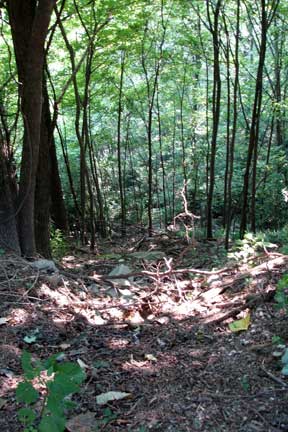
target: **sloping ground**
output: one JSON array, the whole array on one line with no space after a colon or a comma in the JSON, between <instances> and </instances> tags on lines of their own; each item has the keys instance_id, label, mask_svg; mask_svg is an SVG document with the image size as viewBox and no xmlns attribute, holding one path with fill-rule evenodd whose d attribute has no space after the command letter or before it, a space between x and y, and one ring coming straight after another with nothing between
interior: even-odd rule
<instances>
[{"instance_id":1,"label":"sloping ground","mask_svg":"<svg viewBox=\"0 0 288 432\"><path fill-rule=\"evenodd\" d=\"M0 430L12 432L22 430L16 418L20 406L15 402L15 389L22 376L20 359L23 349L29 350L35 358L45 359L55 353L64 352L66 360L77 361L86 369L87 378L79 393L73 397L77 402L77 408L69 414L68 431L76 432L105 431L169 431L173 432L196 431L218 431L265 432L288 431L288 380L280 374L281 367L278 359L274 357L273 336L279 336L288 345L287 319L285 313L275 311L273 298L277 282L288 267L288 256L263 253L238 266L228 261L220 244L205 242L187 246L180 239L164 236L156 236L152 238L138 237L101 246L97 254L93 255L77 250L58 264L59 273L36 269L30 263L14 256L4 255L0 261L0 318L0 348ZM110 391L129 392L129 397L100 406L95 396ZM249 330L234 333L229 330L228 323L250 314Z\"/></svg>"}]
</instances>

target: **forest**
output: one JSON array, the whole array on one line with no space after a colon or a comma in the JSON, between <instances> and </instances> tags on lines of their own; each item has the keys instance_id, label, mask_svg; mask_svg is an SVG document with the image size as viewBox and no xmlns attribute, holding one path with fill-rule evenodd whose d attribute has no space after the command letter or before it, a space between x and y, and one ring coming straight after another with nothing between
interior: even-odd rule
<instances>
[{"instance_id":1,"label":"forest","mask_svg":"<svg viewBox=\"0 0 288 432\"><path fill-rule=\"evenodd\" d=\"M287 320L288 306L288 112L288 2L279 0L0 0L0 234L0 394L0 410L5 411L0 427L4 432L125 431L201 431L278 432L288 430L287 404L288 348ZM68 414L67 398L77 403ZM43 378L43 371L55 380Z\"/></svg>"}]
</instances>

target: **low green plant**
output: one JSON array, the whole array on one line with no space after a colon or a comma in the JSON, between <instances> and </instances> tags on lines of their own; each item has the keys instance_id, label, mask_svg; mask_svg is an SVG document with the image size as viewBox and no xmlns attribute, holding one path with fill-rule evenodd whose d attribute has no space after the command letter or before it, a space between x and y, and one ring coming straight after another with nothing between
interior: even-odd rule
<instances>
[{"instance_id":1,"label":"low green plant","mask_svg":"<svg viewBox=\"0 0 288 432\"><path fill-rule=\"evenodd\" d=\"M58 259L60 259L66 254L67 254L69 248L68 243L62 231L58 229L53 229L52 227L51 231L50 246L51 246L52 256Z\"/></svg>"},{"instance_id":2,"label":"low green plant","mask_svg":"<svg viewBox=\"0 0 288 432\"><path fill-rule=\"evenodd\" d=\"M280 248L280 252L284 254L288 254L288 225L285 225L285 226L278 230L266 230L265 232L265 236L267 240L273 243L276 243Z\"/></svg>"},{"instance_id":3,"label":"low green plant","mask_svg":"<svg viewBox=\"0 0 288 432\"><path fill-rule=\"evenodd\" d=\"M255 235L251 233L247 233L242 240L237 240L231 252L228 256L233 259L235 259L238 261L242 261L247 262L248 258L255 256L259 251L263 251L263 249L268 248L274 248L278 246L267 241L266 240L265 235L261 234Z\"/></svg>"},{"instance_id":4,"label":"low green plant","mask_svg":"<svg viewBox=\"0 0 288 432\"><path fill-rule=\"evenodd\" d=\"M66 411L74 407L75 403L71 401L71 396L79 391L81 383L85 380L85 373L77 363L67 362L61 362L62 354L52 355L49 359L43 362L38 361L33 364L31 353L24 351L21 358L22 367L24 372L24 381L18 384L16 391L16 398L18 402L25 405L18 411L18 417L24 428L24 432L64 432L66 422L65 415ZM41 398L37 388L39 385L45 389L43 398Z\"/></svg>"},{"instance_id":5,"label":"low green plant","mask_svg":"<svg viewBox=\"0 0 288 432\"><path fill-rule=\"evenodd\" d=\"M277 309L281 309L285 310L286 314L288 311L288 274L284 274L278 282L275 296L276 306Z\"/></svg>"},{"instance_id":6,"label":"low green plant","mask_svg":"<svg viewBox=\"0 0 288 432\"><path fill-rule=\"evenodd\" d=\"M241 379L241 385L243 390L247 393L249 392L251 388L250 381L248 375L243 375Z\"/></svg>"},{"instance_id":7,"label":"low green plant","mask_svg":"<svg viewBox=\"0 0 288 432\"><path fill-rule=\"evenodd\" d=\"M272 341L273 345L277 345L276 346L280 344L280 345L282 344L283 346L284 342L283 340L280 336L276 335L273 335L272 337Z\"/></svg>"}]
</instances>

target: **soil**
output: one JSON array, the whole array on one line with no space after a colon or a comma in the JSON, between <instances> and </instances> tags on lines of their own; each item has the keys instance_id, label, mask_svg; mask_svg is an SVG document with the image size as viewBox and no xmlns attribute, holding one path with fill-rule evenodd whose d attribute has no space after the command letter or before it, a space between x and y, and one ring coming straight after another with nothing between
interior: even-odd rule
<instances>
[{"instance_id":1,"label":"soil","mask_svg":"<svg viewBox=\"0 0 288 432\"><path fill-rule=\"evenodd\" d=\"M86 370L86 380L79 393L73 396L77 407L68 413L67 431L74 432L108 431L225 432L273 432L288 431L288 379L281 374L281 363L276 354L288 346L287 313L276 309L274 295L278 281L288 269L288 256L260 250L238 260L228 258L221 241L201 241L190 244L172 234L158 234L150 238L140 233L134 233L128 238L102 242L94 253L85 248L73 248L67 256L55 262L59 271L39 270L23 259L10 254L0 256L0 432L15 432L23 429L17 419L17 413L21 407L15 396L16 387L23 379L21 356L23 350L29 351L35 359L44 359L62 351L64 360L76 362ZM128 393L125 398L100 405L95 397L111 391ZM229 324L246 317L247 329L233 329Z\"/></svg>"}]
</instances>

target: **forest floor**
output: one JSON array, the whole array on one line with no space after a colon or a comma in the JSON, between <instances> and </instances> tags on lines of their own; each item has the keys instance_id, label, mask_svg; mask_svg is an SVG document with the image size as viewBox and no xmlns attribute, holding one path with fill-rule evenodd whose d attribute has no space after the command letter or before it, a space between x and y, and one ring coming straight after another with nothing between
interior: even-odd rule
<instances>
[{"instance_id":1,"label":"forest floor","mask_svg":"<svg viewBox=\"0 0 288 432\"><path fill-rule=\"evenodd\" d=\"M0 432L14 432L22 430L16 416L21 406L15 399L15 389L22 379L21 354L27 349L35 359L46 359L53 354L62 352L65 360L76 362L85 369L87 378L79 393L73 396L78 406L68 413L67 432L119 431L143 432L148 431L182 432L186 431L235 432L288 431L288 379L281 374L281 364L275 353L288 346L287 314L276 310L274 296L277 282L288 269L288 256L260 250L246 259L238 262L227 257L222 242L199 241L191 246L172 234L157 234L150 239L135 231L129 238L100 243L94 255L84 248L75 248L60 261L56 262L58 271L40 269L24 259L7 254L0 256ZM102 405L97 402L97 396L111 391L126 393L125 397ZM232 328L228 324L245 317L240 323L249 324L248 329Z\"/></svg>"}]
</instances>

